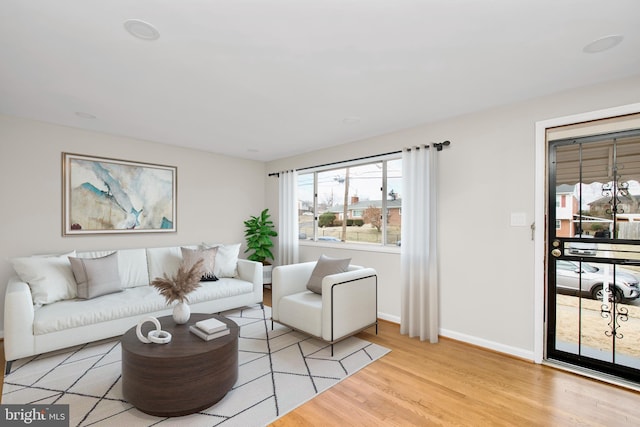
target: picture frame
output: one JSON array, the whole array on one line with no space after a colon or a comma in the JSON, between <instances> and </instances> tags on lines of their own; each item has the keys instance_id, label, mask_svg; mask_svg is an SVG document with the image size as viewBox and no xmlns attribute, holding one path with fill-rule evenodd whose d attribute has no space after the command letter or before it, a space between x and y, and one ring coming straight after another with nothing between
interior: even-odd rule
<instances>
[{"instance_id":1,"label":"picture frame","mask_svg":"<svg viewBox=\"0 0 640 427\"><path fill-rule=\"evenodd\" d=\"M95 234L134 233L156 233L177 232L177 167L171 166L62 152L63 236Z\"/></svg>"}]
</instances>

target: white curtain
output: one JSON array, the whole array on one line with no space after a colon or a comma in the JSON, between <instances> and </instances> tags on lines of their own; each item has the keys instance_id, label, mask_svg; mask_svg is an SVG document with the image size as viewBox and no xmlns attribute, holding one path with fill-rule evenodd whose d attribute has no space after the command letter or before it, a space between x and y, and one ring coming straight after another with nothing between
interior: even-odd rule
<instances>
[{"instance_id":1,"label":"white curtain","mask_svg":"<svg viewBox=\"0 0 640 427\"><path fill-rule=\"evenodd\" d=\"M439 321L438 304L438 282L436 224L437 173L435 148L422 146L404 150L402 160L403 178L401 250L401 333L434 343L438 342Z\"/></svg>"},{"instance_id":2,"label":"white curtain","mask_svg":"<svg viewBox=\"0 0 640 427\"><path fill-rule=\"evenodd\" d=\"M279 244L278 249L278 265L284 265L298 263L298 218L297 195L297 171L293 171L279 172L279 219L278 240Z\"/></svg>"}]
</instances>

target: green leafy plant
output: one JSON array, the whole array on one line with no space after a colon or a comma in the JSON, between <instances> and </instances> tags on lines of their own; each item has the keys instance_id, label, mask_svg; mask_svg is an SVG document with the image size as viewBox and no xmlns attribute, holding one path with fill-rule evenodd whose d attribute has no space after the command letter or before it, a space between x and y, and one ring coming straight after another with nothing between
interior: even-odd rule
<instances>
[{"instance_id":1,"label":"green leafy plant","mask_svg":"<svg viewBox=\"0 0 640 427\"><path fill-rule=\"evenodd\" d=\"M270 215L268 209L264 209L259 216L253 216L248 220L244 221L245 229L245 236L247 243L247 248L245 252L253 251L248 258L250 260L260 262L267 264L266 259L275 259L270 249L273 245L271 238L277 236L273 222L269 219Z\"/></svg>"},{"instance_id":2,"label":"green leafy plant","mask_svg":"<svg viewBox=\"0 0 640 427\"><path fill-rule=\"evenodd\" d=\"M318 225L321 227L329 226L333 226L336 219L336 215L334 213L330 212L325 212L320 215Z\"/></svg>"}]
</instances>

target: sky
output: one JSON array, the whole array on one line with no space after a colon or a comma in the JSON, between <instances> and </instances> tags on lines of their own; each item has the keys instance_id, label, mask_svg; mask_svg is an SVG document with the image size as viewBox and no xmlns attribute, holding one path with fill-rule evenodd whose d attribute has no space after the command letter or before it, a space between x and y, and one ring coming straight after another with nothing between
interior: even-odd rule
<instances>
[{"instance_id":1,"label":"sky","mask_svg":"<svg viewBox=\"0 0 640 427\"><path fill-rule=\"evenodd\" d=\"M379 161L371 164L354 166L349 168L349 201L352 196L357 196L361 201L368 200L381 200L382 196L381 192L383 171L383 162ZM344 195L346 168L341 168L318 172L318 204L343 205ZM401 160L387 160L387 194L392 190L400 197L402 193L402 182ZM300 173L299 177L298 196L299 201L313 202L313 173L307 174Z\"/></svg>"}]
</instances>

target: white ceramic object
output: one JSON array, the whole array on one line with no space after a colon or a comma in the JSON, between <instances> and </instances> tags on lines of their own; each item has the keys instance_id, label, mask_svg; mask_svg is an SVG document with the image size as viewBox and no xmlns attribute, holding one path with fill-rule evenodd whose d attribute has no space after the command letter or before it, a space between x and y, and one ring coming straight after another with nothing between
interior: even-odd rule
<instances>
[{"instance_id":1,"label":"white ceramic object","mask_svg":"<svg viewBox=\"0 0 640 427\"><path fill-rule=\"evenodd\" d=\"M172 336L169 332L162 330L153 330L148 333L147 338L147 339L153 343L158 344L165 344L170 342L172 338Z\"/></svg>"},{"instance_id":2,"label":"white ceramic object","mask_svg":"<svg viewBox=\"0 0 640 427\"><path fill-rule=\"evenodd\" d=\"M138 339L142 342L146 344L151 343L161 344L165 344L171 341L172 335L168 332L161 330L161 325L157 318L150 316L144 318L139 321L136 330L136 334ZM142 324L149 322L154 323L155 329L148 333L146 338L142 332Z\"/></svg>"},{"instance_id":3,"label":"white ceramic object","mask_svg":"<svg viewBox=\"0 0 640 427\"><path fill-rule=\"evenodd\" d=\"M157 331L161 330L161 326L157 318L150 316L144 318L139 321L136 330L136 334L139 340L144 343L149 343L151 342L147 337L143 335L142 330L142 325L145 323L150 322L154 324Z\"/></svg>"},{"instance_id":4,"label":"white ceramic object","mask_svg":"<svg viewBox=\"0 0 640 427\"><path fill-rule=\"evenodd\" d=\"M185 302L179 302L174 306L173 311L173 318L176 324L183 324L187 323L189 319L191 314L189 305Z\"/></svg>"}]
</instances>

